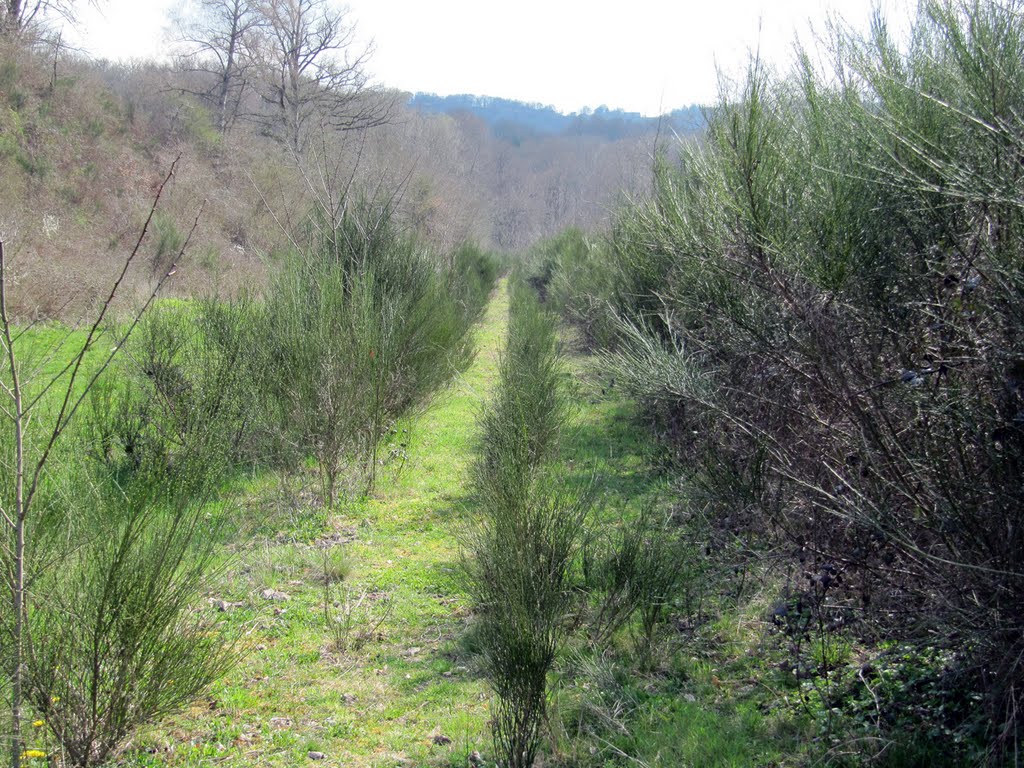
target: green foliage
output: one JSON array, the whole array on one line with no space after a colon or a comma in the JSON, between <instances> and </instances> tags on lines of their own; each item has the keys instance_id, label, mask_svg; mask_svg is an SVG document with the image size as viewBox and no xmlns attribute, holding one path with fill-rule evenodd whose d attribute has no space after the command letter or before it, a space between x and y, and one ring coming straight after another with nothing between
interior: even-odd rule
<instances>
[{"instance_id":1,"label":"green foliage","mask_svg":"<svg viewBox=\"0 0 1024 768\"><path fill-rule=\"evenodd\" d=\"M696 554L687 543L679 527L670 519L658 520L652 507L644 507L634 519L621 521L614 531L595 544L587 554L584 564L586 585L597 592L599 599L597 607L587 621L587 627L595 646L602 647L637 614L639 619L636 634L638 660L650 660L655 630L681 590L694 582L698 562Z\"/></svg>"},{"instance_id":2,"label":"green foliage","mask_svg":"<svg viewBox=\"0 0 1024 768\"><path fill-rule=\"evenodd\" d=\"M470 243L465 243L455 250L451 258L452 263L449 272L449 290L456 294L468 315L481 314L496 283L500 269L500 264L495 256Z\"/></svg>"},{"instance_id":3,"label":"green foliage","mask_svg":"<svg viewBox=\"0 0 1024 768\"><path fill-rule=\"evenodd\" d=\"M826 690L812 690L813 705L842 715L847 723L847 730L868 740L880 734L900 734L899 738L879 744L875 758L879 764L887 766L908 766L980 764L984 763L984 724L970 716L970 709L981 705L982 695L970 689L969 682L955 679L963 667L957 653L929 647L919 648L909 645L882 644L878 652L868 661L847 665L838 670L832 685ZM965 721L980 732L963 728Z\"/></svg>"},{"instance_id":4,"label":"green foliage","mask_svg":"<svg viewBox=\"0 0 1024 768\"><path fill-rule=\"evenodd\" d=\"M710 515L715 539L728 542L737 533L789 553L807 615L808 626L834 645L892 637L937 654L959 646L948 682L984 702L938 738L980 733L995 757L1013 752L1020 740L1020 691L1024 686L1017 618L1024 611L1023 540L1017 524L1024 445L1021 439L1024 292L1019 115L1024 104L1024 28L1017 3L936 1L923 4L906 51L899 49L881 23L863 40L840 32L834 41L836 71L819 75L806 57L790 78L775 78L755 59L742 88L710 112L706 142L682 147L678 166L659 165L652 196L620 211L588 297L569 300L594 322L608 306L616 318L604 343L606 371L640 401L678 469L689 502ZM574 255L546 283L575 282ZM824 678L831 674L824 659L793 667ZM924 724L936 721L934 706L915 710ZM888 739L898 727L883 721L877 726Z\"/></svg>"},{"instance_id":5,"label":"green foliage","mask_svg":"<svg viewBox=\"0 0 1024 768\"><path fill-rule=\"evenodd\" d=\"M185 242L185 235L180 232L174 218L159 210L154 217L151 225L155 240L151 262L151 269L154 274L162 274L166 272L177 257Z\"/></svg>"},{"instance_id":6,"label":"green foliage","mask_svg":"<svg viewBox=\"0 0 1024 768\"><path fill-rule=\"evenodd\" d=\"M547 707L547 680L563 630L563 619L571 604L570 573L582 541L582 526L589 504L581 493L557 488L548 473L568 411L553 316L541 310L531 290L519 284L512 293L508 339L496 391L480 419L482 431L479 453L473 471L473 491L481 519L471 535L466 571L477 614L477 637L487 677L498 697L494 710L493 736L495 748L505 764L517 768L532 767Z\"/></svg>"},{"instance_id":7,"label":"green foliage","mask_svg":"<svg viewBox=\"0 0 1024 768\"><path fill-rule=\"evenodd\" d=\"M254 310L252 301L243 297L229 303L211 298L182 304L161 303L142 320L114 371L119 376L107 376L91 391L86 418L86 440L89 451L124 482L135 472L169 472L185 457L208 470L207 482L212 483L235 461L252 452L253 397L250 358L255 341Z\"/></svg>"},{"instance_id":8,"label":"green foliage","mask_svg":"<svg viewBox=\"0 0 1024 768\"><path fill-rule=\"evenodd\" d=\"M20 765L23 745L22 719L28 702L60 746L68 763L79 766L100 765L116 752L139 726L190 701L226 669L233 657L218 633L210 633L192 611L218 539L203 506L221 465L203 440L187 440L174 455L138 464L128 479L111 475L114 438L125 425L95 430L97 452L105 463L89 464L89 453L70 450L80 407L88 395L99 393L98 383L160 289L159 281L139 311L113 336L118 340L108 352L102 327L120 285L116 282L86 332L15 328L8 310L9 265L0 242L0 309L4 356L2 377L5 396L0 504L3 511L5 545L0 550L3 571L12 599L0 617L5 638L2 654L10 675L12 730L10 744L12 765ZM186 392L182 377L175 375L176 337L154 323L146 336L155 392L180 405ZM109 387L95 398L94 414L111 417L119 402ZM138 245L123 263L126 272L138 252Z\"/></svg>"},{"instance_id":9,"label":"green foliage","mask_svg":"<svg viewBox=\"0 0 1024 768\"><path fill-rule=\"evenodd\" d=\"M395 229L392 210L365 203L352 207L335 227L315 219L311 225L309 251L290 255L268 291L262 310L260 343L254 368L268 429L274 435L280 459L294 466L303 460L308 450L318 461L324 502L334 503L338 478L346 465L363 466L371 489L376 475L380 442L400 416L423 405L432 393L471 360L470 325L478 316L495 274L482 253L468 254L455 261L461 271L439 269L433 257Z\"/></svg>"},{"instance_id":10,"label":"green foliage","mask_svg":"<svg viewBox=\"0 0 1024 768\"><path fill-rule=\"evenodd\" d=\"M581 330L587 345L599 347L612 342L613 334L610 326L612 319L608 297L614 293L616 281L622 277L614 272L610 250L606 243L589 238L580 230L572 228L534 246L527 258L527 280L547 305L564 316Z\"/></svg>"},{"instance_id":11,"label":"green foliage","mask_svg":"<svg viewBox=\"0 0 1024 768\"><path fill-rule=\"evenodd\" d=\"M309 226L310 251L287 254L260 302L244 294L230 301L212 298L180 304L163 303L142 322L119 367L120 381L103 380L90 396L89 447L122 480L140 469L171 468L179 454L205 452L208 466L222 469L229 463L253 463L300 470L310 455L317 460L323 500L333 504L344 471L363 472L372 488L378 464L378 447L398 418L417 408L472 357L468 330L479 315L493 285L497 269L491 257L475 248L463 248L444 269L434 256L394 230L390 212L367 205L352 209L333 233L316 220ZM159 229L161 242L179 237L173 225Z\"/></svg>"},{"instance_id":12,"label":"green foliage","mask_svg":"<svg viewBox=\"0 0 1024 768\"><path fill-rule=\"evenodd\" d=\"M50 537L60 551L37 553L45 559L57 557L62 565L41 572L35 582L29 612L31 625L25 663L27 696L73 766L97 766L110 759L139 726L188 704L229 668L235 657L230 645L191 607L210 572L212 554L219 539L202 508L202 496L182 494L179 480L154 479L135 483L126 494L114 487L104 490L79 489L75 496L74 543L69 546L65 536Z\"/></svg>"},{"instance_id":13,"label":"green foliage","mask_svg":"<svg viewBox=\"0 0 1024 768\"><path fill-rule=\"evenodd\" d=\"M536 299L528 288L517 286L512 290L508 337L505 352L500 365L501 382L490 406L482 415L481 459L475 470L475 486L479 492L493 496L496 504L504 503L513 504L526 497L537 472L557 452L557 441L566 420L568 403L558 381L562 367L553 317L539 308Z\"/></svg>"}]
</instances>

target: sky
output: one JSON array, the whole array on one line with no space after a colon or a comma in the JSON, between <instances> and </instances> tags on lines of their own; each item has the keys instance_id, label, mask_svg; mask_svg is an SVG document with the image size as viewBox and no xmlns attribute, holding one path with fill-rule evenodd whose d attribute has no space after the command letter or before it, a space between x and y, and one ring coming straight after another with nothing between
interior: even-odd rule
<instances>
[{"instance_id":1,"label":"sky","mask_svg":"<svg viewBox=\"0 0 1024 768\"><path fill-rule=\"evenodd\" d=\"M815 31L824 31L827 19L837 14L856 29L866 30L875 5L897 29L905 28L914 8L913 0L515 0L348 0L348 19L355 24L360 46L372 43L375 51L367 66L375 83L408 91L496 96L549 105L568 113L604 105L654 115L688 105L714 102L720 76L739 77L750 50L759 50L762 57L784 71L792 61L794 40L813 41ZM182 0L102 0L98 10L85 6L74 38L89 54L112 60L165 56L168 12L182 5Z\"/></svg>"}]
</instances>

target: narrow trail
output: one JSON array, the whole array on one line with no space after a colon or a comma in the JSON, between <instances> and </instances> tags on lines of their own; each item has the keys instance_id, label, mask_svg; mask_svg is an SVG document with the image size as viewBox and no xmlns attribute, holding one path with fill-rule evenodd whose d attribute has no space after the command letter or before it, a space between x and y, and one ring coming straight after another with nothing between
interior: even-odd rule
<instances>
[{"instance_id":1,"label":"narrow trail","mask_svg":"<svg viewBox=\"0 0 1024 768\"><path fill-rule=\"evenodd\" d=\"M386 623L387 650L381 647L375 670L363 670L363 681L376 709L373 726L378 746L415 764L465 765L466 755L490 742L484 726L488 717L487 697L482 682L470 674L468 659L462 657L458 644L468 613L468 602L458 583L459 554L457 536L466 514L464 505L470 465L474 457L477 415L497 377L499 353L504 343L508 312L507 284L502 280L475 332L476 356L471 366L418 417L400 428L409 430L405 458L385 473L375 498L359 511L362 525L369 521L372 533L352 547L357 581L363 579L375 594L391 594L395 602L393 618ZM345 764L392 765L386 759ZM434 744L434 736L452 739L451 745Z\"/></svg>"},{"instance_id":2,"label":"narrow trail","mask_svg":"<svg viewBox=\"0 0 1024 768\"><path fill-rule=\"evenodd\" d=\"M220 597L239 605L224 616L243 633L246 657L206 700L174 720L170 733L165 726L141 738L127 760L128 765L225 765L284 766L311 764L310 753L323 753L319 766L464 766L471 751L487 749L488 695L460 644L469 608L458 582L458 529L465 518L464 493L473 452L476 416L495 378L507 322L508 293L502 280L475 330L476 359L424 412L398 425L402 450L380 473L374 498L346 505L328 523L333 532L316 543L284 531L241 552L221 586ZM329 610L337 617L349 616L350 651L336 652L324 615L322 546L342 547L352 568L347 580L331 594ZM267 588L287 594L288 600L264 599ZM292 515L296 529L302 512Z\"/></svg>"}]
</instances>

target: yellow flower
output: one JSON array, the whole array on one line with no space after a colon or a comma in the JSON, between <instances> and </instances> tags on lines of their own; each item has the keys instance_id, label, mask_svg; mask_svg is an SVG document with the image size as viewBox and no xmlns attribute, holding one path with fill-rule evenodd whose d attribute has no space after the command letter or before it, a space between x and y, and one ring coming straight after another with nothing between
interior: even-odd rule
<instances>
[{"instance_id":1,"label":"yellow flower","mask_svg":"<svg viewBox=\"0 0 1024 768\"><path fill-rule=\"evenodd\" d=\"M60 701L60 697L58 696L54 696L51 698L51 702L53 703L57 703Z\"/></svg>"},{"instance_id":2,"label":"yellow flower","mask_svg":"<svg viewBox=\"0 0 1024 768\"><path fill-rule=\"evenodd\" d=\"M34 721L33 720L32 727L36 728L40 728L44 726L45 725L45 721L41 719L39 719Z\"/></svg>"},{"instance_id":3,"label":"yellow flower","mask_svg":"<svg viewBox=\"0 0 1024 768\"><path fill-rule=\"evenodd\" d=\"M28 749L23 752L21 756L23 758L46 758L48 754L44 751L36 749Z\"/></svg>"}]
</instances>

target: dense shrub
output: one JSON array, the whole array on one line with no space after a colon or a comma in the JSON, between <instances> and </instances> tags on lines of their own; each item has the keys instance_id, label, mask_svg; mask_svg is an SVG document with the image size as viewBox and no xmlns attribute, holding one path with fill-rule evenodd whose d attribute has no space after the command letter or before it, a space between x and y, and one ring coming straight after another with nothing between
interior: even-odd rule
<instances>
[{"instance_id":1,"label":"dense shrub","mask_svg":"<svg viewBox=\"0 0 1024 768\"><path fill-rule=\"evenodd\" d=\"M144 317L124 350L112 375L100 380L90 393L85 434L88 450L123 481L136 472L169 471L180 456L205 455L202 465L211 469L210 482L232 462L254 457L252 373L250 369L251 351L255 347L254 303L245 297L228 302L212 298L187 302L162 302Z\"/></svg>"},{"instance_id":2,"label":"dense shrub","mask_svg":"<svg viewBox=\"0 0 1024 768\"><path fill-rule=\"evenodd\" d=\"M73 543L60 536L47 537L56 548L36 552L41 561L60 559L60 568L41 569L34 580L29 611L30 620L25 665L25 692L34 709L58 743L68 764L84 768L103 764L115 755L139 726L186 706L235 663L235 651L222 635L193 606L210 573L211 558L219 539L193 482L188 493L179 487L187 470L179 467L177 477L153 476L144 481L136 476L129 491L111 488L79 489L75 496L75 523L63 532L75 534Z\"/></svg>"},{"instance_id":3,"label":"dense shrub","mask_svg":"<svg viewBox=\"0 0 1024 768\"><path fill-rule=\"evenodd\" d=\"M571 601L570 573L582 540L582 525L587 508L586 499L577 492L557 488L548 470L568 415L554 317L541 309L531 290L520 283L513 291L507 345L495 394L481 416L482 437L471 484L480 518L468 542L466 572L477 615L477 630L485 672L497 696L492 729L495 748L503 764L516 768L533 766L547 707L548 680Z\"/></svg>"},{"instance_id":4,"label":"dense shrub","mask_svg":"<svg viewBox=\"0 0 1024 768\"><path fill-rule=\"evenodd\" d=\"M467 251L447 269L428 251L397 230L392 211L368 202L350 209L337 223L313 222L306 250L288 255L268 289L258 322L260 343L252 352L265 427L277 441L279 458L294 465L311 453L317 460L325 503L334 503L338 478L345 466L363 467L371 489L375 479L378 445L396 419L420 405L470 359L472 352L469 328L482 309L495 275L485 253Z\"/></svg>"},{"instance_id":5,"label":"dense shrub","mask_svg":"<svg viewBox=\"0 0 1024 768\"><path fill-rule=\"evenodd\" d=\"M561 313L582 332L584 343L593 346L602 346L613 342L612 319L609 314L609 298L614 295L620 282L620 275L611 267L609 250L603 241L589 238L579 229L569 229L556 236L539 244L532 249L527 260L528 280L549 307Z\"/></svg>"},{"instance_id":6,"label":"dense shrub","mask_svg":"<svg viewBox=\"0 0 1024 768\"><path fill-rule=\"evenodd\" d=\"M836 37L836 71L822 76L806 61L789 79L774 79L754 60L742 92L727 96L710 116L706 143L684 148L679 167L660 167L653 196L622 211L611 236L606 285L588 300L597 313L613 307L618 334L607 364L618 380L645 405L689 480L690 494L732 532L764 536L788 548L800 575L791 592L825 632L850 632L868 644L885 639L917 645L924 657L946 659L949 684L983 694L985 707L963 712L961 729L981 729L993 757L1013 751L1020 737L1024 532L1021 528L1024 388L1021 162L1024 104L1024 25L1018 3L931 2L924 5L904 52L878 23L867 40Z\"/></svg>"},{"instance_id":7,"label":"dense shrub","mask_svg":"<svg viewBox=\"0 0 1024 768\"><path fill-rule=\"evenodd\" d=\"M585 585L597 596L596 606L587 618L586 626L593 644L598 648L604 648L613 635L637 616L636 649L639 661L649 661L655 629L664 619L678 594L696 581L698 557L670 515L660 519L652 506L646 506L632 519L620 521L619 525L603 531L597 541L591 544L584 560Z\"/></svg>"},{"instance_id":8,"label":"dense shrub","mask_svg":"<svg viewBox=\"0 0 1024 768\"><path fill-rule=\"evenodd\" d=\"M449 289L456 295L468 316L474 316L482 312L496 283L501 267L499 260L493 255L470 243L465 243L453 252L451 259L451 266L448 273Z\"/></svg>"},{"instance_id":9,"label":"dense shrub","mask_svg":"<svg viewBox=\"0 0 1024 768\"><path fill-rule=\"evenodd\" d=\"M379 445L396 420L421 404L471 358L469 327L479 316L496 279L497 264L489 254L467 245L445 261L397 231L392 211L364 203L353 206L334 228L314 219L306 232L306 248L279 256L277 271L262 296L248 294L164 303L145 318L125 351L116 378L108 377L90 395L87 448L123 480L139 470L174 466L176 455L203 450L211 466L255 464L298 470L311 455L317 462L324 501L336 499L338 479L346 468L364 474L372 488Z\"/></svg>"}]
</instances>

